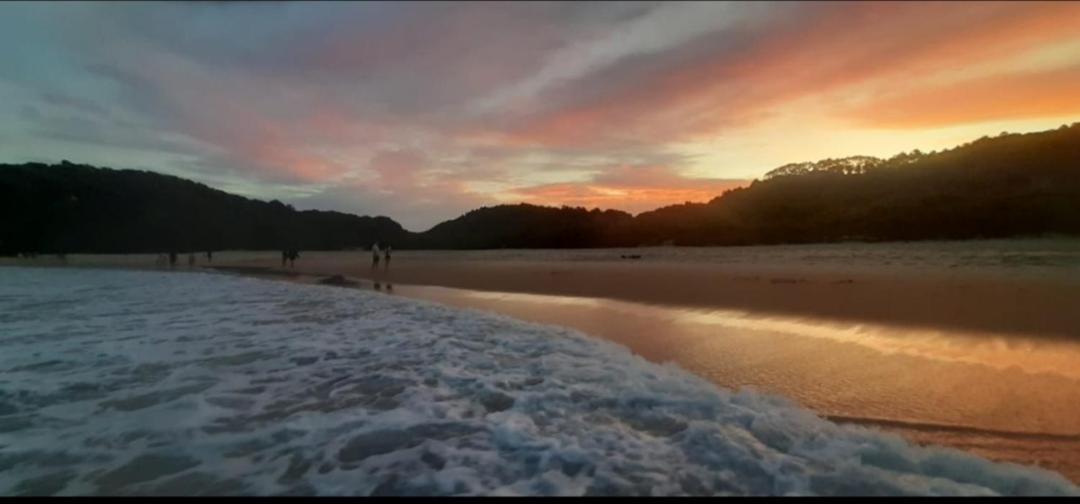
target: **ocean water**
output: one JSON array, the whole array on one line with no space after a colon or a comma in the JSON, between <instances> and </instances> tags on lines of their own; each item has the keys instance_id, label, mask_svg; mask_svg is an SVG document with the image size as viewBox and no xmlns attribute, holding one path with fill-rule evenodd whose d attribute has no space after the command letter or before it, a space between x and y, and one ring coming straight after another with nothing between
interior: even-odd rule
<instances>
[{"instance_id":1,"label":"ocean water","mask_svg":"<svg viewBox=\"0 0 1080 504\"><path fill-rule=\"evenodd\" d=\"M913 446L898 437L862 427L836 425L777 396L723 390L674 366L649 363L619 346L567 330L371 292L209 274L77 269L0 268L0 494L121 495L236 494L399 495L422 494L453 495L870 495L1080 495L1080 489L1056 473L986 460L954 450Z\"/></svg>"}]
</instances>

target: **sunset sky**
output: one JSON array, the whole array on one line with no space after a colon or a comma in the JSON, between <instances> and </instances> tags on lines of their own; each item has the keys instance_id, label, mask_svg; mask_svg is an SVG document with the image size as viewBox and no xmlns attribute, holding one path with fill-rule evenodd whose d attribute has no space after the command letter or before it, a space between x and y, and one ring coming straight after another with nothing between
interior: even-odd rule
<instances>
[{"instance_id":1,"label":"sunset sky","mask_svg":"<svg viewBox=\"0 0 1080 504\"><path fill-rule=\"evenodd\" d=\"M1080 3L877 2L685 3L456 3L78 3L0 3L0 162L68 160L110 167L145 169L187 177L230 192L312 208L391 216L415 232L481 205L520 202L624 209L634 213L668 204L707 200L785 163L860 154L885 157L916 148L926 151L949 147L989 134L1043 130L1080 120Z\"/></svg>"}]
</instances>

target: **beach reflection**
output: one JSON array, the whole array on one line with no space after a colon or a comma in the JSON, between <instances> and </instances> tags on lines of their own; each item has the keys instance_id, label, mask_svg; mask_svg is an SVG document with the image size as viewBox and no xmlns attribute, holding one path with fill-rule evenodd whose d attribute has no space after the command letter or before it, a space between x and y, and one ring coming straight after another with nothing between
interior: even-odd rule
<instances>
[{"instance_id":1,"label":"beach reflection","mask_svg":"<svg viewBox=\"0 0 1080 504\"><path fill-rule=\"evenodd\" d=\"M1016 369L1029 373L1052 373L1080 381L1080 344L1069 342L983 332L934 330L842 321L761 315L739 310L677 308L594 298L472 291L462 290L460 296L479 302L515 303L548 306L578 306L662 320L679 324L704 324L725 329L775 333L824 339L865 346L885 354L902 354L937 360L984 365L1003 370Z\"/></svg>"},{"instance_id":2,"label":"beach reflection","mask_svg":"<svg viewBox=\"0 0 1080 504\"><path fill-rule=\"evenodd\" d=\"M616 342L655 362L671 361L724 387L748 387L783 395L835 419L893 430L919 442L943 444L974 451L990 458L1042 465L1080 480L1080 344L999 334L903 328L884 325L761 315L731 310L697 310L591 298L477 291L400 285L400 294L463 307L490 310L526 320L569 327Z\"/></svg>"}]
</instances>

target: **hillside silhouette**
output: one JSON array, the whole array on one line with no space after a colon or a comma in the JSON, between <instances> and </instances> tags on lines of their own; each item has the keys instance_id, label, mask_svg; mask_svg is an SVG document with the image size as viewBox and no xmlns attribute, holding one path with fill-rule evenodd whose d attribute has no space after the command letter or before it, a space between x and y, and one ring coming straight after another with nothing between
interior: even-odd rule
<instances>
[{"instance_id":1,"label":"hillside silhouette","mask_svg":"<svg viewBox=\"0 0 1080 504\"><path fill-rule=\"evenodd\" d=\"M909 152L886 159L860 157L787 165L770 172L747 187L733 189L707 203L677 205L643 213L634 218L641 243L658 243L668 240L681 245L716 245L830 242L846 240L879 241L993 238L1054 234L1080 234L1080 123L1044 132L987 137L938 153Z\"/></svg>"},{"instance_id":2,"label":"hillside silhouette","mask_svg":"<svg viewBox=\"0 0 1080 504\"><path fill-rule=\"evenodd\" d=\"M634 218L631 214L620 211L564 207L560 208L523 204L488 207L473 210L455 219L441 223L426 232L417 234L411 245L424 248L476 249L499 248L575 248L602 247L630 243L634 240L633 229Z\"/></svg>"},{"instance_id":3,"label":"hillside silhouette","mask_svg":"<svg viewBox=\"0 0 1080 504\"><path fill-rule=\"evenodd\" d=\"M370 245L371 240L395 241L409 233L388 217L363 217L330 211L298 211L278 201L264 202L226 193L186 179L144 171L107 169L64 162L56 165L33 163L18 165L0 165L0 211L4 217L0 233L0 255L24 252L51 253L103 253L295 248L329 250Z\"/></svg>"},{"instance_id":4,"label":"hillside silhouette","mask_svg":"<svg viewBox=\"0 0 1080 504\"><path fill-rule=\"evenodd\" d=\"M5 217L0 234L0 254L80 252L159 252L169 250L278 249L331 250L369 246L375 240L401 249L566 248L654 245L739 245L826 242L995 238L1057 234L1080 235L1080 123L1044 132L986 137L945 151L926 153L914 151L885 159L861 156L784 165L746 187L730 190L708 202L668 206L634 216L622 211L518 204L479 208L420 233L409 232L388 217L363 217L336 212L298 211L278 201L266 202L237 196L177 177L136 170L115 170L68 163L0 165L0 209Z\"/></svg>"}]
</instances>

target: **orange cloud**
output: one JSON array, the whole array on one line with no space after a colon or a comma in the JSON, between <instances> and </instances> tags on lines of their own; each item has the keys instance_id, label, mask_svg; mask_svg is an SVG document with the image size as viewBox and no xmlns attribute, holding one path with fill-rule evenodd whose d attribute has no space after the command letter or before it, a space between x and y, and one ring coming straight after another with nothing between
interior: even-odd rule
<instances>
[{"instance_id":1,"label":"orange cloud","mask_svg":"<svg viewBox=\"0 0 1080 504\"><path fill-rule=\"evenodd\" d=\"M694 178L683 177L668 167L658 166L623 166L609 169L588 182L560 183L533 186L514 190L511 195L525 202L553 206L569 206L621 210L638 213L669 205L691 202L706 202L720 195L727 190L746 185L750 181L742 180Z\"/></svg>"},{"instance_id":2,"label":"orange cloud","mask_svg":"<svg viewBox=\"0 0 1080 504\"><path fill-rule=\"evenodd\" d=\"M527 188L514 192L522 197L522 202L551 206L565 206L622 210L635 214L666 206L691 202L706 202L720 195L726 190L746 185L746 182L734 181L726 181L722 183L707 184L700 189L656 188L650 187L616 188L602 186L575 184L552 184Z\"/></svg>"},{"instance_id":3,"label":"orange cloud","mask_svg":"<svg viewBox=\"0 0 1080 504\"><path fill-rule=\"evenodd\" d=\"M1054 71L989 77L952 83L944 86L916 90L864 103L851 111L851 116L865 126L892 128L917 128L946 126L954 124L1006 119L1052 117L1080 114L1080 66Z\"/></svg>"},{"instance_id":4,"label":"orange cloud","mask_svg":"<svg viewBox=\"0 0 1080 504\"><path fill-rule=\"evenodd\" d=\"M962 68L967 64L1005 59L1041 45L1077 39L1080 29L1080 3L1032 2L1004 3L870 3L830 5L816 11L807 11L801 19L776 20L768 35L745 40L739 51L724 50L708 51L708 46L718 41L706 37L688 44L701 46L678 65L644 73L631 83L620 82L614 75L597 74L595 84L612 88L590 100L578 101L537 115L507 132L504 139L511 144L601 146L629 139L651 142L689 141L719 133L725 126L747 124L792 101L895 78L894 85L908 85L914 76L921 77ZM1038 111L1040 104L1025 108Z\"/></svg>"}]
</instances>

